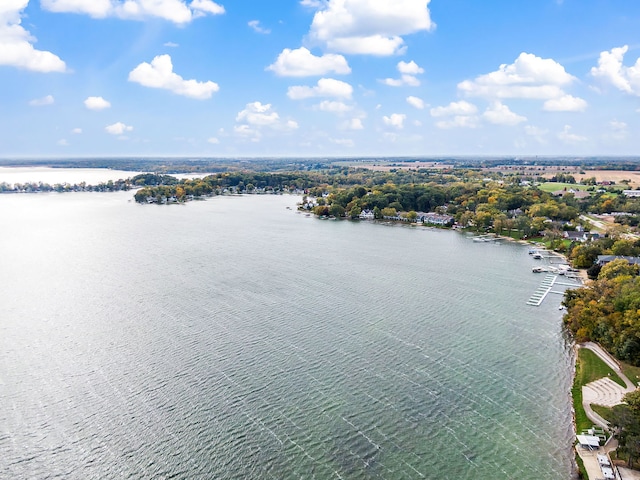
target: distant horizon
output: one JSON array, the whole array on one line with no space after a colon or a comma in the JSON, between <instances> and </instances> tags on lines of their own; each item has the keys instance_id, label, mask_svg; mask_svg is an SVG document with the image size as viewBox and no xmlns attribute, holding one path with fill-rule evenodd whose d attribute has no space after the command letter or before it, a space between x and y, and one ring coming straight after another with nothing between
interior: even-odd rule
<instances>
[{"instance_id":1,"label":"distant horizon","mask_svg":"<svg viewBox=\"0 0 640 480\"><path fill-rule=\"evenodd\" d=\"M595 160L599 159L640 160L640 154L636 155L593 154L588 155L548 154L541 155L491 154L460 154L452 155L443 154L441 155L381 155L377 156L365 155L326 155L322 156L294 155L246 156L230 156L166 155L91 155L47 156L12 156L0 157L0 163L16 161L24 162L35 161L40 161L121 160L181 160L185 161L218 160L230 160L234 161L253 160L295 160L335 160L390 161L394 160L403 161L418 161L422 160L435 161L440 161L462 159L495 159L528 160L539 158L547 159L576 160Z\"/></svg>"}]
</instances>

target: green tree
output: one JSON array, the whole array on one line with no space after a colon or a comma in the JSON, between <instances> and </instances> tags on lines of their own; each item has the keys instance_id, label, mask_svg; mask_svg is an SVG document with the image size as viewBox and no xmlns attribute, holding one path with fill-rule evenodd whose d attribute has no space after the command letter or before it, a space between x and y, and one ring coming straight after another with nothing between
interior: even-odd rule
<instances>
[{"instance_id":1,"label":"green tree","mask_svg":"<svg viewBox=\"0 0 640 480\"><path fill-rule=\"evenodd\" d=\"M635 264L631 264L624 259L616 259L602 266L598 275L598 279L612 279L621 276L637 276L639 271L639 266Z\"/></svg>"},{"instance_id":2,"label":"green tree","mask_svg":"<svg viewBox=\"0 0 640 480\"><path fill-rule=\"evenodd\" d=\"M329 206L329 215L336 217L344 217L346 211L344 207L339 204L335 203L334 203Z\"/></svg>"},{"instance_id":3,"label":"green tree","mask_svg":"<svg viewBox=\"0 0 640 480\"><path fill-rule=\"evenodd\" d=\"M349 216L353 219L358 218L362 211L362 210L359 206L355 205L349 210Z\"/></svg>"}]
</instances>

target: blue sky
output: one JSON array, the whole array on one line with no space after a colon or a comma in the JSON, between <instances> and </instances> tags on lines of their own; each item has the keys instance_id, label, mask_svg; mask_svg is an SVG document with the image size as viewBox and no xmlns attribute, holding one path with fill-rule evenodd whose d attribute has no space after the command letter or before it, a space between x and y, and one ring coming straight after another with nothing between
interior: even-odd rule
<instances>
[{"instance_id":1,"label":"blue sky","mask_svg":"<svg viewBox=\"0 0 640 480\"><path fill-rule=\"evenodd\" d=\"M636 0L490 0L162 0L0 0L0 157L54 156L272 156L601 155L636 155L640 153L640 5Z\"/></svg>"}]
</instances>

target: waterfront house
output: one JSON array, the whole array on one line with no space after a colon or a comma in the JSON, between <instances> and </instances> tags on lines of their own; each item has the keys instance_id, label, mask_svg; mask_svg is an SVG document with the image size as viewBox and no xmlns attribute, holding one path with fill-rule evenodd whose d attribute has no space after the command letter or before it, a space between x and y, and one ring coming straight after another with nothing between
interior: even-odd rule
<instances>
[{"instance_id":1,"label":"waterfront house","mask_svg":"<svg viewBox=\"0 0 640 480\"><path fill-rule=\"evenodd\" d=\"M603 266L610 262L614 260L620 259L624 259L630 264L640 265L640 257L630 256L603 255L598 255L596 262L598 265Z\"/></svg>"},{"instance_id":2,"label":"waterfront house","mask_svg":"<svg viewBox=\"0 0 640 480\"><path fill-rule=\"evenodd\" d=\"M374 215L373 211L366 209L368 210L363 210L359 215L359 219L364 220L372 220L375 218Z\"/></svg>"}]
</instances>

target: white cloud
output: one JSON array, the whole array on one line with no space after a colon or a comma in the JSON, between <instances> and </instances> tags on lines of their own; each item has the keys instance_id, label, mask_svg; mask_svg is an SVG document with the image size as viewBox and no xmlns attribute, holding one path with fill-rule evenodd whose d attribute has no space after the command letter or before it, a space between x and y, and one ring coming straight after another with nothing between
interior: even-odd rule
<instances>
[{"instance_id":1,"label":"white cloud","mask_svg":"<svg viewBox=\"0 0 640 480\"><path fill-rule=\"evenodd\" d=\"M330 141L335 144L341 146L348 147L350 148L355 146L354 140L350 139L335 139L331 138Z\"/></svg>"},{"instance_id":2,"label":"white cloud","mask_svg":"<svg viewBox=\"0 0 640 480\"><path fill-rule=\"evenodd\" d=\"M218 138L214 137L211 137L207 139L207 142L211 144L219 144L220 142Z\"/></svg>"},{"instance_id":3,"label":"white cloud","mask_svg":"<svg viewBox=\"0 0 640 480\"><path fill-rule=\"evenodd\" d=\"M475 116L455 116L448 120L443 120L436 122L436 126L441 129L460 128L476 128L478 125L478 118Z\"/></svg>"},{"instance_id":4,"label":"white cloud","mask_svg":"<svg viewBox=\"0 0 640 480\"><path fill-rule=\"evenodd\" d=\"M275 62L267 68L280 76L287 76L298 77L322 75L332 72L336 74L349 74L351 70L346 60L342 55L332 54L326 54L319 57L314 55L306 47L302 47L294 50L288 49L284 49L280 54Z\"/></svg>"},{"instance_id":5,"label":"white cloud","mask_svg":"<svg viewBox=\"0 0 640 480\"><path fill-rule=\"evenodd\" d=\"M267 126L276 125L279 121L279 116L277 112L271 110L271 104L263 104L260 102L254 102L246 105L246 108L237 114L236 118L236 122L244 122L250 125Z\"/></svg>"},{"instance_id":6,"label":"white cloud","mask_svg":"<svg viewBox=\"0 0 640 480\"><path fill-rule=\"evenodd\" d=\"M61 139L57 141L57 145L60 146L64 147L69 146L69 142L65 139Z\"/></svg>"},{"instance_id":7,"label":"white cloud","mask_svg":"<svg viewBox=\"0 0 640 480\"><path fill-rule=\"evenodd\" d=\"M265 34L270 34L272 30L264 28L260 26L260 22L257 20L253 20L248 22L248 26L253 29L256 33Z\"/></svg>"},{"instance_id":8,"label":"white cloud","mask_svg":"<svg viewBox=\"0 0 640 480\"><path fill-rule=\"evenodd\" d=\"M223 6L216 3L211 0L192 0L190 4L190 8L195 11L196 16L198 16L207 13L214 15L219 15L225 13L225 9ZM164 0L165 2L168 0Z\"/></svg>"},{"instance_id":9,"label":"white cloud","mask_svg":"<svg viewBox=\"0 0 640 480\"><path fill-rule=\"evenodd\" d=\"M626 139L628 136L628 126L625 122L616 120L611 120L608 125L608 131L602 136L606 139L616 141L620 141Z\"/></svg>"},{"instance_id":10,"label":"white cloud","mask_svg":"<svg viewBox=\"0 0 640 480\"><path fill-rule=\"evenodd\" d=\"M28 0L1 0L0 5L0 65L9 66L43 73L54 72L66 72L66 64L56 55L48 51L38 50L34 48L35 39L21 25L21 14L28 4Z\"/></svg>"},{"instance_id":11,"label":"white cloud","mask_svg":"<svg viewBox=\"0 0 640 480\"><path fill-rule=\"evenodd\" d=\"M587 102L583 99L566 94L561 97L547 100L543 106L544 111L550 111L583 112L587 107Z\"/></svg>"},{"instance_id":12,"label":"white cloud","mask_svg":"<svg viewBox=\"0 0 640 480\"><path fill-rule=\"evenodd\" d=\"M402 75L399 79L387 78L381 81L386 85L394 87L409 86L420 86L420 82L415 76L409 75Z\"/></svg>"},{"instance_id":13,"label":"white cloud","mask_svg":"<svg viewBox=\"0 0 640 480\"><path fill-rule=\"evenodd\" d=\"M75 128L73 129L72 129L71 133L74 134L82 134L83 130L80 128Z\"/></svg>"},{"instance_id":14,"label":"white cloud","mask_svg":"<svg viewBox=\"0 0 640 480\"><path fill-rule=\"evenodd\" d=\"M548 144L547 138L546 138L549 132L547 129L543 129L535 126L530 125L526 125L524 128L525 133L530 136L534 138L538 143L543 144Z\"/></svg>"},{"instance_id":15,"label":"white cloud","mask_svg":"<svg viewBox=\"0 0 640 480\"><path fill-rule=\"evenodd\" d=\"M478 110L476 106L463 100L458 102L452 102L446 106L436 107L429 110L432 117L440 118L445 117L445 119L436 122L436 126L442 129L446 129L462 127L469 128L476 128L479 122L476 114Z\"/></svg>"},{"instance_id":16,"label":"white cloud","mask_svg":"<svg viewBox=\"0 0 640 480\"><path fill-rule=\"evenodd\" d=\"M93 96L86 98L84 102L85 107L91 110L97 110L95 111L106 109L111 107L111 103L101 97Z\"/></svg>"},{"instance_id":17,"label":"white cloud","mask_svg":"<svg viewBox=\"0 0 640 480\"><path fill-rule=\"evenodd\" d=\"M640 96L640 57L633 66L627 67L622 64L624 57L628 50L628 45L622 47L614 48L610 51L601 52L598 62L598 67L593 67L590 72L592 76L599 78L603 81L609 83L623 92L634 95Z\"/></svg>"},{"instance_id":18,"label":"white cloud","mask_svg":"<svg viewBox=\"0 0 640 480\"><path fill-rule=\"evenodd\" d=\"M389 116L383 116L383 120L385 125L395 127L393 128L402 129L404 126L404 122L407 115L403 114L394 113Z\"/></svg>"},{"instance_id":19,"label":"white cloud","mask_svg":"<svg viewBox=\"0 0 640 480\"><path fill-rule=\"evenodd\" d=\"M163 46L171 48L175 48L179 47L179 44L172 42L167 42L163 44Z\"/></svg>"},{"instance_id":20,"label":"white cloud","mask_svg":"<svg viewBox=\"0 0 640 480\"><path fill-rule=\"evenodd\" d=\"M572 126L568 125L565 125L562 132L560 132L557 136L560 140L566 143L571 144L575 144L583 142L587 140L587 138L583 136L571 133Z\"/></svg>"},{"instance_id":21,"label":"white cloud","mask_svg":"<svg viewBox=\"0 0 640 480\"><path fill-rule=\"evenodd\" d=\"M386 85L395 87L406 86L419 86L420 82L415 75L424 73L424 69L420 68L414 61L406 62L401 61L397 64L397 68L401 75L400 79L387 78L381 81Z\"/></svg>"},{"instance_id":22,"label":"white cloud","mask_svg":"<svg viewBox=\"0 0 640 480\"><path fill-rule=\"evenodd\" d=\"M318 110L327 112L336 113L342 113L350 111L353 109L353 106L345 104L345 103L337 101L332 101L326 100L315 106Z\"/></svg>"},{"instance_id":23,"label":"white cloud","mask_svg":"<svg viewBox=\"0 0 640 480\"><path fill-rule=\"evenodd\" d=\"M283 132L289 132L298 129L298 123L292 120L283 121L277 112L273 111L271 104L263 104L258 101L246 104L245 108L237 114L235 119L238 124L234 127L234 131L238 136L248 137L255 142L259 141L262 136L262 128L268 128Z\"/></svg>"},{"instance_id":24,"label":"white cloud","mask_svg":"<svg viewBox=\"0 0 640 480\"><path fill-rule=\"evenodd\" d=\"M401 61L397 64L397 68L399 72L403 74L414 75L420 74L424 73L424 69L420 67L413 61L407 62Z\"/></svg>"},{"instance_id":25,"label":"white cloud","mask_svg":"<svg viewBox=\"0 0 640 480\"><path fill-rule=\"evenodd\" d=\"M425 103L421 98L413 96L408 96L406 99L407 103L417 109L421 110L425 108Z\"/></svg>"},{"instance_id":26,"label":"white cloud","mask_svg":"<svg viewBox=\"0 0 640 480\"><path fill-rule=\"evenodd\" d=\"M468 96L477 96L495 99L515 98L546 99L558 98L564 95L563 87L573 82L576 78L566 72L563 66L551 59L543 59L532 54L522 52L512 65L502 64L498 70L485 75L481 75L472 80L466 80L458 84L458 89Z\"/></svg>"},{"instance_id":27,"label":"white cloud","mask_svg":"<svg viewBox=\"0 0 640 480\"><path fill-rule=\"evenodd\" d=\"M151 64L144 62L139 65L129 73L128 80L142 85L147 87L165 89L179 95L202 100L211 98L212 94L219 90L219 86L215 83L211 81L201 82L194 80L185 80L179 75L173 72L173 68L171 57L167 54L154 57Z\"/></svg>"},{"instance_id":28,"label":"white cloud","mask_svg":"<svg viewBox=\"0 0 640 480\"><path fill-rule=\"evenodd\" d=\"M482 117L489 122L497 125L514 126L527 120L526 117L516 114L510 110L508 106L503 104L500 102L493 102L486 110L483 114Z\"/></svg>"},{"instance_id":29,"label":"white cloud","mask_svg":"<svg viewBox=\"0 0 640 480\"><path fill-rule=\"evenodd\" d=\"M384 56L403 53L406 49L402 36L422 31L431 30L436 26L431 20L428 8L429 0L327 0L327 3L305 2L321 9L314 16L310 31L310 38L330 50L351 54L368 54Z\"/></svg>"},{"instance_id":30,"label":"white cloud","mask_svg":"<svg viewBox=\"0 0 640 480\"><path fill-rule=\"evenodd\" d=\"M346 130L363 130L364 128L362 121L360 118L354 118L342 124L342 128Z\"/></svg>"},{"instance_id":31,"label":"white cloud","mask_svg":"<svg viewBox=\"0 0 640 480\"><path fill-rule=\"evenodd\" d=\"M55 101L53 96L51 95L47 95L47 96L40 98L31 100L29 103L30 106L34 106L38 107L41 106L45 106L54 104Z\"/></svg>"},{"instance_id":32,"label":"white cloud","mask_svg":"<svg viewBox=\"0 0 640 480\"><path fill-rule=\"evenodd\" d=\"M325 0L300 0L300 5L311 8L318 8L327 4Z\"/></svg>"},{"instance_id":33,"label":"white cloud","mask_svg":"<svg viewBox=\"0 0 640 480\"><path fill-rule=\"evenodd\" d=\"M318 81L316 86L312 87L306 86L295 86L289 87L287 94L290 99L297 100L314 97L333 97L349 99L352 95L353 89L351 85L345 82L329 78L323 78Z\"/></svg>"},{"instance_id":34,"label":"white cloud","mask_svg":"<svg viewBox=\"0 0 640 480\"><path fill-rule=\"evenodd\" d=\"M192 0L188 7L184 0L41 0L41 5L46 11L85 14L95 18L117 17L124 19L142 19L150 17L158 17L179 24L189 23L195 18L208 14L216 15L225 13L224 7L210 0Z\"/></svg>"},{"instance_id":35,"label":"white cloud","mask_svg":"<svg viewBox=\"0 0 640 480\"><path fill-rule=\"evenodd\" d=\"M126 132L132 131L133 127L132 126L128 126L121 122L117 122L117 123L110 125L109 125L105 127L105 131L110 134L115 135L121 135Z\"/></svg>"},{"instance_id":36,"label":"white cloud","mask_svg":"<svg viewBox=\"0 0 640 480\"><path fill-rule=\"evenodd\" d=\"M463 100L458 102L451 102L448 106L431 108L430 112L431 116L436 117L440 117L458 115L472 115L476 114L478 110L476 106L466 101Z\"/></svg>"}]
</instances>

